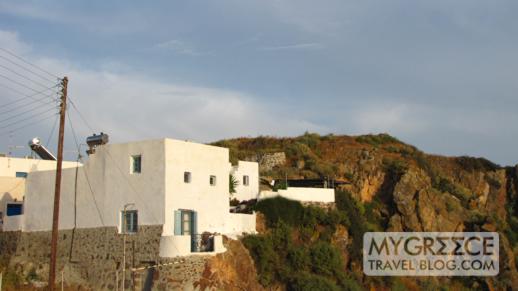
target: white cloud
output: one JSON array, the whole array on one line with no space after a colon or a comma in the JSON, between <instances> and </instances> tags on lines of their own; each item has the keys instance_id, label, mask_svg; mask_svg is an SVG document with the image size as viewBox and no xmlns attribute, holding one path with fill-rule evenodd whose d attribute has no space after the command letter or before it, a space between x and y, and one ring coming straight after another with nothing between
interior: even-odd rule
<instances>
[{"instance_id":1,"label":"white cloud","mask_svg":"<svg viewBox=\"0 0 518 291\"><path fill-rule=\"evenodd\" d=\"M322 131L326 129L293 114L288 114L277 110L277 104L263 104L258 98L242 92L231 90L170 83L153 79L144 75L128 72L112 72L105 69L84 69L69 62L45 57L32 54L30 46L24 43L13 33L0 31L0 47L9 47L18 54L17 48L24 48L23 56L40 66L54 72L68 76L69 80L69 96L81 111L85 118L95 131L102 131L111 135L113 142L122 142L132 140L167 137L207 142L229 137L252 136L263 134L290 135L301 133L306 130L315 131ZM69 107L74 125L82 138L92 133L82 122L75 111ZM24 144L34 133L19 133L17 143ZM37 125L39 134L49 131L52 123ZM5 138L0 146L7 147Z\"/></svg>"},{"instance_id":2,"label":"white cloud","mask_svg":"<svg viewBox=\"0 0 518 291\"><path fill-rule=\"evenodd\" d=\"M287 45L275 46L270 46L259 48L262 50L272 51L283 50L291 50L312 49L320 49L324 47L321 43L317 43L313 42L314 43L303 43Z\"/></svg>"},{"instance_id":3,"label":"white cloud","mask_svg":"<svg viewBox=\"0 0 518 291\"><path fill-rule=\"evenodd\" d=\"M211 53L207 52L203 52L196 49L190 44L184 41L173 39L174 40L170 40L156 44L155 47L157 49L167 51L172 51L179 54L183 54L187 55L196 56L207 55Z\"/></svg>"}]
</instances>

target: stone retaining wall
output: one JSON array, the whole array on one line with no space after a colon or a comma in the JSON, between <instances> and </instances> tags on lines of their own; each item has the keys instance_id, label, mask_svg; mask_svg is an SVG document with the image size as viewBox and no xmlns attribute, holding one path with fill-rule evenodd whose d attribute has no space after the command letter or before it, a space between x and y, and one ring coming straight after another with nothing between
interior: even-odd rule
<instances>
[{"instance_id":1,"label":"stone retaining wall","mask_svg":"<svg viewBox=\"0 0 518 291\"><path fill-rule=\"evenodd\" d=\"M57 268L58 272L57 281L61 281L60 274L63 269L66 284L93 290L114 290L117 270L120 279L123 254L123 236L117 232L117 228L112 227L88 229L64 230L59 232ZM0 232L0 267L7 267L15 272L22 278L27 278L29 273L36 274L38 279L42 281L47 281L50 252L50 232ZM160 290L169 290L173 288L191 289L193 284L202 274L207 256L192 256L183 259L182 263L156 268L153 272L147 271L140 271L135 273L136 286L142 286L147 279L153 281L153 289ZM139 267L176 261L180 259L159 259L159 244L163 226L141 226L137 234L127 235L126 252L127 271L132 266ZM126 271L126 286L130 286L132 282L131 272Z\"/></svg>"}]
</instances>

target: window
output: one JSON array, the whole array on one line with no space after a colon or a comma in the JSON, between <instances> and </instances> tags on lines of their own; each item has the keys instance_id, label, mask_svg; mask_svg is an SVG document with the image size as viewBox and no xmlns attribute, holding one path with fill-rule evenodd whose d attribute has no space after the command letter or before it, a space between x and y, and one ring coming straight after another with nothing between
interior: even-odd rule
<instances>
[{"instance_id":1,"label":"window","mask_svg":"<svg viewBox=\"0 0 518 291\"><path fill-rule=\"evenodd\" d=\"M178 210L173 212L175 216L174 233L176 235L192 235L197 233L197 216L195 211L189 210Z\"/></svg>"},{"instance_id":2,"label":"window","mask_svg":"<svg viewBox=\"0 0 518 291\"><path fill-rule=\"evenodd\" d=\"M184 182L186 183L190 183L191 181L191 172L184 172Z\"/></svg>"},{"instance_id":3,"label":"window","mask_svg":"<svg viewBox=\"0 0 518 291\"><path fill-rule=\"evenodd\" d=\"M211 186L215 186L216 184L216 176L212 175L210 177L210 184Z\"/></svg>"},{"instance_id":4,"label":"window","mask_svg":"<svg viewBox=\"0 0 518 291\"><path fill-rule=\"evenodd\" d=\"M6 211L6 216L13 216L22 215L23 213L23 204L17 203L19 204L9 204L8 202Z\"/></svg>"},{"instance_id":5,"label":"window","mask_svg":"<svg viewBox=\"0 0 518 291\"><path fill-rule=\"evenodd\" d=\"M19 178L27 178L28 173L26 172L16 172L16 177Z\"/></svg>"},{"instance_id":6,"label":"window","mask_svg":"<svg viewBox=\"0 0 518 291\"><path fill-rule=\"evenodd\" d=\"M243 184L244 186L248 186L249 184L249 177L248 175L244 175L243 178Z\"/></svg>"},{"instance_id":7,"label":"window","mask_svg":"<svg viewBox=\"0 0 518 291\"><path fill-rule=\"evenodd\" d=\"M137 210L126 210L125 212L121 210L121 217L122 225L121 230L122 228L122 233L136 233L138 229L138 214Z\"/></svg>"},{"instance_id":8,"label":"window","mask_svg":"<svg viewBox=\"0 0 518 291\"><path fill-rule=\"evenodd\" d=\"M131 157L131 164L130 173L132 174L141 173L141 166L142 156L140 155L135 155Z\"/></svg>"}]
</instances>

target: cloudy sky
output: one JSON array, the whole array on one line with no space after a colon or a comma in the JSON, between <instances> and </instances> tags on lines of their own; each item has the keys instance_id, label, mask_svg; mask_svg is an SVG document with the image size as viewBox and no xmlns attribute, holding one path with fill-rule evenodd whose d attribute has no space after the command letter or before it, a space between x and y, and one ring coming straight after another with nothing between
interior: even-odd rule
<instances>
[{"instance_id":1,"label":"cloudy sky","mask_svg":"<svg viewBox=\"0 0 518 291\"><path fill-rule=\"evenodd\" d=\"M92 128L85 125L74 110L69 112L81 141L94 130L108 132L114 143L147 138L169 137L207 142L229 137L267 135L283 136L301 134L306 131L349 135L387 132L428 152L446 155L483 156L503 165L518 164L518 2L494 0L375 1L243 0L208 1L0 1L0 46L59 76L67 75L70 79L69 94ZM36 135L46 139L54 123L54 118L14 132L11 137L0 129L0 152L7 152L9 145L25 145L27 140ZM22 98L4 87L20 85L0 77L0 105ZM0 73L35 89L39 87L0 66ZM13 69L18 68L1 57L11 58L0 50L0 65ZM68 134L67 150L71 156L74 147ZM16 87L26 94L32 93L26 87ZM27 153L26 148L15 150L17 154Z\"/></svg>"}]
</instances>

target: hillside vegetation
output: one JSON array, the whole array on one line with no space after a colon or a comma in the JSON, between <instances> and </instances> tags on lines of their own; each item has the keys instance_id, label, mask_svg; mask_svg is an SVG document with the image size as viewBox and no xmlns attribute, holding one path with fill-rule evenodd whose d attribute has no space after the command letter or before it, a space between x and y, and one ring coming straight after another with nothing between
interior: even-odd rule
<instances>
[{"instance_id":1,"label":"hillside vegetation","mask_svg":"<svg viewBox=\"0 0 518 291\"><path fill-rule=\"evenodd\" d=\"M463 157L446 157L427 154L387 134L356 136L340 136L307 133L301 136L290 138L263 137L223 140L213 144L230 148L231 161L244 160L259 161L262 179L280 179L323 178L345 182L337 192L337 208L329 211L312 207L305 207L296 202L277 199L263 201L256 205L256 210L264 214L267 226L266 232L244 238L243 242L254 259L261 284L266 288L278 287L290 290L359 290L372 288L405 290L476 289L487 290L496 289L503 290L518 286L517 260L518 250L518 167L502 167L483 158ZM498 231L500 235L500 274L496 277L377 278L363 275L361 267L362 236L365 231Z\"/></svg>"}]
</instances>

